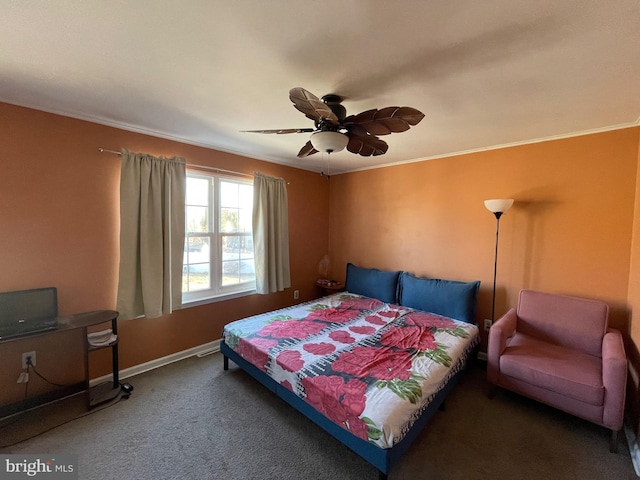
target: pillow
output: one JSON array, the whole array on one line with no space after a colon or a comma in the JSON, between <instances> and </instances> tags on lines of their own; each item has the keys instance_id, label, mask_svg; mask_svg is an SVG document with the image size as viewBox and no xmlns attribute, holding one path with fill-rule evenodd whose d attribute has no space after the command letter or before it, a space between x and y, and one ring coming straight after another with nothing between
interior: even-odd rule
<instances>
[{"instance_id":1,"label":"pillow","mask_svg":"<svg viewBox=\"0 0 640 480\"><path fill-rule=\"evenodd\" d=\"M466 283L458 281L436 279L418 278L404 271L400 277L400 291L399 296L401 305L441 315L469 323L476 324L476 303L480 281Z\"/></svg>"},{"instance_id":2,"label":"pillow","mask_svg":"<svg viewBox=\"0 0 640 480\"><path fill-rule=\"evenodd\" d=\"M346 289L348 292L362 295L380 300L386 303L397 303L397 290L400 271L382 271L378 269L372 269L359 267L349 263L347 264L346 285Z\"/></svg>"}]
</instances>

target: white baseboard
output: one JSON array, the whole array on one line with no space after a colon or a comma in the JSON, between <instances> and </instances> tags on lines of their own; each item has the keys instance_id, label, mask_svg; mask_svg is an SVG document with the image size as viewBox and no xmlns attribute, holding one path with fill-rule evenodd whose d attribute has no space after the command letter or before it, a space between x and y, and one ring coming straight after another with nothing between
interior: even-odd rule
<instances>
[{"instance_id":1,"label":"white baseboard","mask_svg":"<svg viewBox=\"0 0 640 480\"><path fill-rule=\"evenodd\" d=\"M216 340L211 342L182 351L128 368L119 371L119 378L124 379L182 360L196 355L200 357L220 351L220 340ZM112 380L113 376L109 374L104 376L90 380L90 387Z\"/></svg>"}]
</instances>

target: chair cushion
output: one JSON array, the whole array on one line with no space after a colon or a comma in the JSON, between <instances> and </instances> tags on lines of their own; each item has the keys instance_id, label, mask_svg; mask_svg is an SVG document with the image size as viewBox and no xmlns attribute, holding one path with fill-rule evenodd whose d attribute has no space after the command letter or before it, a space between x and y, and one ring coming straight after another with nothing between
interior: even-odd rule
<instances>
[{"instance_id":1,"label":"chair cushion","mask_svg":"<svg viewBox=\"0 0 640 480\"><path fill-rule=\"evenodd\" d=\"M518 331L546 342L575 349L596 356L601 356L602 340L607 328L609 308L606 303L596 300L547 293L530 290L521 290L517 309L518 323Z\"/></svg>"},{"instance_id":2,"label":"chair cushion","mask_svg":"<svg viewBox=\"0 0 640 480\"><path fill-rule=\"evenodd\" d=\"M603 405L604 399L604 388L602 380L602 360L598 357L586 354L579 351L544 342L520 333L516 333L509 342L500 359L500 370L502 374L577 400L597 406Z\"/></svg>"}]
</instances>

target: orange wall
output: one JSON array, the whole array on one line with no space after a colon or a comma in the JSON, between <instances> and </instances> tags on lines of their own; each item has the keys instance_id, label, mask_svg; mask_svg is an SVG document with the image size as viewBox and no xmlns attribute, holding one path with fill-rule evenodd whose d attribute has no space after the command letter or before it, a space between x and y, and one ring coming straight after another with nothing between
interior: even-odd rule
<instances>
[{"instance_id":1,"label":"orange wall","mask_svg":"<svg viewBox=\"0 0 640 480\"><path fill-rule=\"evenodd\" d=\"M518 290L526 288L601 299L612 307L611 325L629 333L629 309L627 302L638 154L638 127L613 131L333 176L331 180L330 251L332 258L332 276L343 280L347 261L366 267L406 270L418 275L467 281L481 280L477 319L490 318L496 219L484 206L483 200L493 198L515 198L515 205L501 218L495 318L517 304Z\"/></svg>"},{"instance_id":2,"label":"orange wall","mask_svg":"<svg viewBox=\"0 0 640 480\"><path fill-rule=\"evenodd\" d=\"M119 185L120 163L116 155L98 152L98 147L117 150L121 148L165 156L181 155L190 163L250 173L256 170L269 175L283 177L288 181L292 288L278 294L258 295L186 309L158 319L139 319L119 323L121 368L126 368L218 339L224 324L242 317L293 304L293 289L299 289L301 301L316 297L317 262L328 251L327 240L329 186L326 179L314 173L42 112L0 103L0 274L0 292L56 285L59 295L59 310L62 315L98 309L114 309L116 302L119 230ZM59 334L54 341L25 339L0 346L0 405L20 400L25 388L15 383L20 371L21 352L37 349L38 369L52 380L64 383L82 380L83 366L74 367L83 354L77 336ZM106 350L91 354L91 377L97 377L110 372L110 358ZM36 379L28 385L30 394L41 393L49 388Z\"/></svg>"},{"instance_id":3,"label":"orange wall","mask_svg":"<svg viewBox=\"0 0 640 480\"><path fill-rule=\"evenodd\" d=\"M628 291L629 305L632 320L636 320L631 323L630 335L635 345L640 347L640 169L638 169L636 183L636 190L634 222L633 236L631 256L631 268ZM640 143L639 141L638 156L638 163L640 166ZM637 357L638 353L636 350L635 354Z\"/></svg>"},{"instance_id":4,"label":"orange wall","mask_svg":"<svg viewBox=\"0 0 640 480\"><path fill-rule=\"evenodd\" d=\"M120 322L121 368L126 368L217 339L226 322L293 303L292 289L300 289L301 301L316 297L317 263L326 251L329 226L332 277L343 280L347 261L363 266L407 270L419 275L462 280L482 280L477 319L490 317L495 219L482 203L487 198L512 197L517 201L501 220L496 316L515 304L521 287L603 299L612 307L611 325L623 330L628 345L635 351L640 343L640 325L632 313L640 307L640 208L634 210L636 197L640 203L640 127L334 176L330 180L310 172L55 115L0 103L0 265L0 291L55 285L59 290L60 314L114 308L117 283L119 161L115 155L98 153L97 147L132 150L167 156L184 155L188 162L247 172L258 171L287 179L289 193L292 288L280 294L253 296L186 309L158 319ZM72 383L82 377L80 337L61 333L55 341L25 339L0 346L0 406L20 399L25 389L14 382L20 371L20 352L37 349L39 371L55 380ZM91 377L109 373L108 351L92 354ZM30 394L48 390L37 379L29 384Z\"/></svg>"},{"instance_id":5,"label":"orange wall","mask_svg":"<svg viewBox=\"0 0 640 480\"><path fill-rule=\"evenodd\" d=\"M631 318L630 327L630 340L626 345L627 354L630 361L632 374L628 382L628 398L633 400L628 403L628 413L633 422L633 425L638 426L638 431L640 431L638 424L640 420L640 388L638 376L640 369L640 355L638 349L640 345L640 169L638 169L636 181L636 191L634 223L631 252L631 264L628 291L628 306ZM640 143L638 149L638 163L640 166Z\"/></svg>"}]
</instances>

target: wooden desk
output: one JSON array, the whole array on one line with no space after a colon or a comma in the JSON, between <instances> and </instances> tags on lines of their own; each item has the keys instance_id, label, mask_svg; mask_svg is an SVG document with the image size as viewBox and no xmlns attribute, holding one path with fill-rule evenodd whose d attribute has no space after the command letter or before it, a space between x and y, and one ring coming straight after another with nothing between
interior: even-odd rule
<instances>
[{"instance_id":1,"label":"wooden desk","mask_svg":"<svg viewBox=\"0 0 640 480\"><path fill-rule=\"evenodd\" d=\"M118 312L110 310L101 310L82 313L58 318L58 325L56 329L0 340L0 344L23 340L48 335L54 335L59 333L77 329L83 329L84 345L84 389L86 393L87 406L89 409L97 405L114 398L119 394L120 390L118 356L117 324ZM110 347L112 355L112 368L113 380L90 388L89 375L89 353ZM89 327L106 323L111 323L110 327L116 336L116 340L105 345L95 346L90 344L87 337ZM31 401L24 401L26 406L10 405L1 409L5 415L13 413L12 410L20 411L35 406ZM82 385L73 392L74 394L82 390Z\"/></svg>"}]
</instances>

